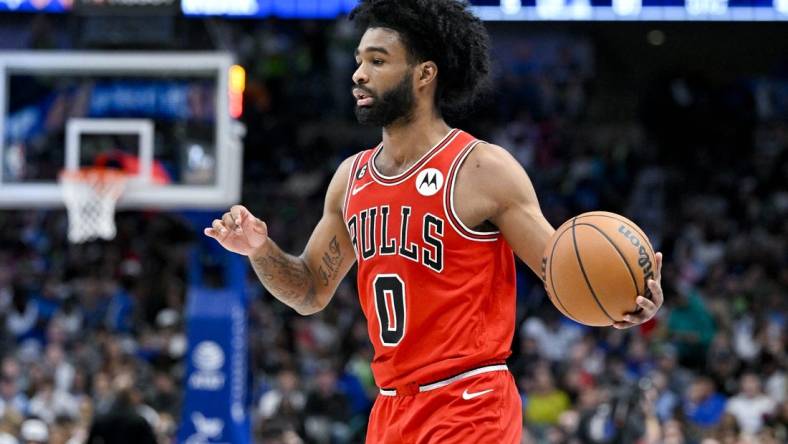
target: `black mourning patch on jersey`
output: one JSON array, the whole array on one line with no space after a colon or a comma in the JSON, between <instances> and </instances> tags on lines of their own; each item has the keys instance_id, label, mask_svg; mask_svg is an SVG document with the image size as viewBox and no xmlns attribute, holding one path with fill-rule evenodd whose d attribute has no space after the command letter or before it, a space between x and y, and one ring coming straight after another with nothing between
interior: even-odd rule
<instances>
[{"instance_id":1,"label":"black mourning patch on jersey","mask_svg":"<svg viewBox=\"0 0 788 444\"><path fill-rule=\"evenodd\" d=\"M358 180L360 180L365 174L367 170L367 166L365 163L358 171L357 169L356 178Z\"/></svg>"}]
</instances>

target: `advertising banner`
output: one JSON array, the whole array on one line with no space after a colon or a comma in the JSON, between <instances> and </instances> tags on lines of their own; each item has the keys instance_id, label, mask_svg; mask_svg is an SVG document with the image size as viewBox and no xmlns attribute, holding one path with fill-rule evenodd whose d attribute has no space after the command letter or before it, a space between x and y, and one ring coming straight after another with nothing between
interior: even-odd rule
<instances>
[{"instance_id":1,"label":"advertising banner","mask_svg":"<svg viewBox=\"0 0 788 444\"><path fill-rule=\"evenodd\" d=\"M194 288L189 290L186 325L188 338L187 371L185 381L185 395L177 442L185 444L219 443L236 444L246 444L251 442L250 419L246 409L247 395L247 321L241 295L235 291Z\"/></svg>"}]
</instances>

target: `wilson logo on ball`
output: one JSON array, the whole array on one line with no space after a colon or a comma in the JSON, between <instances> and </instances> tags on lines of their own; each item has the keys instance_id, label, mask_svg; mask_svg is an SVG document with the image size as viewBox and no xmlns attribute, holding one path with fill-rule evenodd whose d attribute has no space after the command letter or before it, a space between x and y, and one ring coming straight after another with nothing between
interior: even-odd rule
<instances>
[{"instance_id":1,"label":"wilson logo on ball","mask_svg":"<svg viewBox=\"0 0 788 444\"><path fill-rule=\"evenodd\" d=\"M651 299L651 292L647 284L649 279L654 277L652 262L645 247L640 240L632 232L629 228L622 224L619 227L618 231L624 235L629 240L632 245L638 249L638 264L642 269L644 276L644 296Z\"/></svg>"}]
</instances>

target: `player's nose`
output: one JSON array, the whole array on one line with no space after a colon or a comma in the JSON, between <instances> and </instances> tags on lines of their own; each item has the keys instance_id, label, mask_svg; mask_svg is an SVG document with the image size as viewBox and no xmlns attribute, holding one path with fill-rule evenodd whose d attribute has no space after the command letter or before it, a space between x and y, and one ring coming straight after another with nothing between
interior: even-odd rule
<instances>
[{"instance_id":1,"label":"player's nose","mask_svg":"<svg viewBox=\"0 0 788 444\"><path fill-rule=\"evenodd\" d=\"M360 85L368 83L369 79L368 75L364 69L363 64L360 64L352 75L353 84Z\"/></svg>"}]
</instances>

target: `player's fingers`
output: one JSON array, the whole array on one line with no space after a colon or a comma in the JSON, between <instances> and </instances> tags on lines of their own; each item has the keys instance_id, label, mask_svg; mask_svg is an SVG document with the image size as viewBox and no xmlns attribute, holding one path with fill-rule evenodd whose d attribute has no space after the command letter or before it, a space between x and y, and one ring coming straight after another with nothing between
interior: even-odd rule
<instances>
[{"instance_id":1,"label":"player's fingers","mask_svg":"<svg viewBox=\"0 0 788 444\"><path fill-rule=\"evenodd\" d=\"M229 232L221 220L215 219L212 223L212 228L218 235L217 239L220 240L224 238Z\"/></svg>"},{"instance_id":2,"label":"player's fingers","mask_svg":"<svg viewBox=\"0 0 788 444\"><path fill-rule=\"evenodd\" d=\"M645 297L641 296L637 296L636 302L639 306L643 308L644 311L652 313L656 311L657 307L655 303L649 299Z\"/></svg>"},{"instance_id":3,"label":"player's fingers","mask_svg":"<svg viewBox=\"0 0 788 444\"><path fill-rule=\"evenodd\" d=\"M229 211L237 225L242 226L243 220L248 218L249 212L244 206L240 205L233 205Z\"/></svg>"},{"instance_id":4,"label":"player's fingers","mask_svg":"<svg viewBox=\"0 0 788 444\"><path fill-rule=\"evenodd\" d=\"M655 280L649 280L648 285L652 295L652 300L655 305L659 307L663 304L664 300L664 296L663 291L659 282Z\"/></svg>"},{"instance_id":5,"label":"player's fingers","mask_svg":"<svg viewBox=\"0 0 788 444\"><path fill-rule=\"evenodd\" d=\"M634 324L627 322L620 321L618 322L614 322L614 324L612 326L617 329L624 329L629 328L634 325Z\"/></svg>"},{"instance_id":6,"label":"player's fingers","mask_svg":"<svg viewBox=\"0 0 788 444\"><path fill-rule=\"evenodd\" d=\"M238 227L231 213L227 211L222 217L222 221L224 225L228 230L233 231L237 231Z\"/></svg>"},{"instance_id":7,"label":"player's fingers","mask_svg":"<svg viewBox=\"0 0 788 444\"><path fill-rule=\"evenodd\" d=\"M252 226L252 229L260 234L268 235L267 234L267 224L261 220L257 218L253 218L255 219L251 222Z\"/></svg>"},{"instance_id":8,"label":"player's fingers","mask_svg":"<svg viewBox=\"0 0 788 444\"><path fill-rule=\"evenodd\" d=\"M244 230L252 228L253 224L256 219L248 210L240 206L236 206L239 207L237 211L235 207L232 208L237 212L236 223Z\"/></svg>"},{"instance_id":9,"label":"player's fingers","mask_svg":"<svg viewBox=\"0 0 788 444\"><path fill-rule=\"evenodd\" d=\"M246 231L255 232L263 235L267 235L267 226L264 222L247 211L244 213L242 213L242 218L239 223L242 228L242 230Z\"/></svg>"},{"instance_id":10,"label":"player's fingers","mask_svg":"<svg viewBox=\"0 0 788 444\"><path fill-rule=\"evenodd\" d=\"M661 279L661 274L663 259L663 254L660 252L656 252L655 255L656 269L655 276L655 280L660 281Z\"/></svg>"},{"instance_id":11,"label":"player's fingers","mask_svg":"<svg viewBox=\"0 0 788 444\"><path fill-rule=\"evenodd\" d=\"M637 296L636 302L641 309L637 311L628 313L623 316L624 321L635 324L639 324L644 322L653 317L657 310L657 306L650 300L642 296Z\"/></svg>"},{"instance_id":12,"label":"player's fingers","mask_svg":"<svg viewBox=\"0 0 788 444\"><path fill-rule=\"evenodd\" d=\"M204 228L204 234L209 237L214 238L214 239L218 237L218 233L216 232L214 228Z\"/></svg>"}]
</instances>

